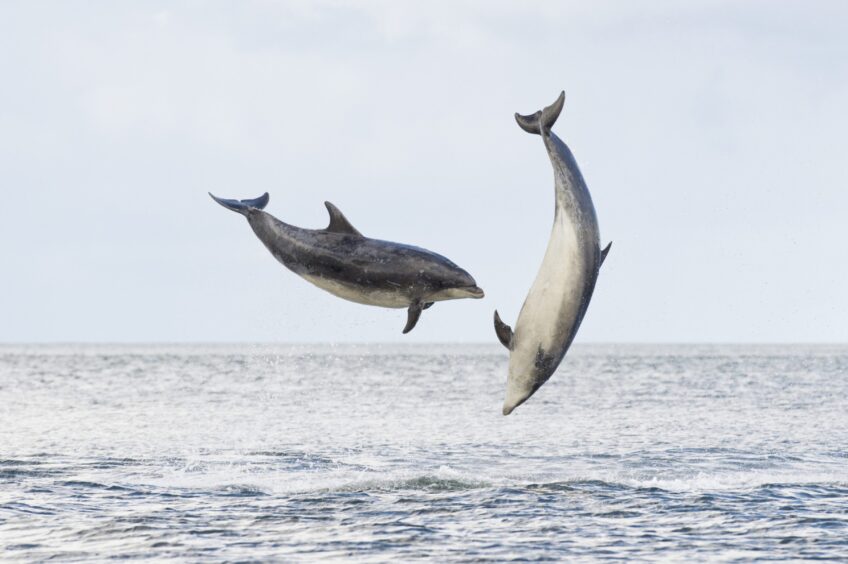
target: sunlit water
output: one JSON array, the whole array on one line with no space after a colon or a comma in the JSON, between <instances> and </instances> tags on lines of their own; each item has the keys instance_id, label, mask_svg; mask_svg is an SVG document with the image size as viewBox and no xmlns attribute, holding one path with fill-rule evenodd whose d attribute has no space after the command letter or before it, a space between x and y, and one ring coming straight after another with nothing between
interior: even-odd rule
<instances>
[{"instance_id":1,"label":"sunlit water","mask_svg":"<svg viewBox=\"0 0 848 564\"><path fill-rule=\"evenodd\" d=\"M501 415L507 355L500 346L100 346L0 347L0 554L3 560L101 560L111 557L228 561L337 559L355 561L554 559L661 559L848 558L848 347L586 346L575 348L549 383L508 418Z\"/></svg>"}]
</instances>

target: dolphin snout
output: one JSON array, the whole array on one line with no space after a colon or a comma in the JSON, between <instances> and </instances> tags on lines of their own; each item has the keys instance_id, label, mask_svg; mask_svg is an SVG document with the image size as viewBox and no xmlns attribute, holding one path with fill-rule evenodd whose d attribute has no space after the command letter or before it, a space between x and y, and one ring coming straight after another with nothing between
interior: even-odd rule
<instances>
[{"instance_id":1,"label":"dolphin snout","mask_svg":"<svg viewBox=\"0 0 848 564\"><path fill-rule=\"evenodd\" d=\"M469 297L476 299L484 298L484 293L483 289L475 285L465 289L469 292Z\"/></svg>"}]
</instances>

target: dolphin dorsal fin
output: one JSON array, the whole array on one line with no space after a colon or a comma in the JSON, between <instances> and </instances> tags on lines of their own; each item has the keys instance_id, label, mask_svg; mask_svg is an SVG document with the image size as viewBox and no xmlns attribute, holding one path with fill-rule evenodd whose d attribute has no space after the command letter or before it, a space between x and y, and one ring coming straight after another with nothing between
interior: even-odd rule
<instances>
[{"instance_id":1,"label":"dolphin dorsal fin","mask_svg":"<svg viewBox=\"0 0 848 564\"><path fill-rule=\"evenodd\" d=\"M503 322L499 316L497 309L494 314L494 323L496 334L499 340L508 350L512 350L513 331L511 327Z\"/></svg>"},{"instance_id":2,"label":"dolphin dorsal fin","mask_svg":"<svg viewBox=\"0 0 848 564\"><path fill-rule=\"evenodd\" d=\"M612 244L612 242L610 242L603 250L602 248L601 255L600 264L599 266L603 264L604 261L608 254Z\"/></svg>"},{"instance_id":3,"label":"dolphin dorsal fin","mask_svg":"<svg viewBox=\"0 0 848 564\"><path fill-rule=\"evenodd\" d=\"M331 232L363 236L347 219L344 215L335 205L328 201L325 201L325 205L330 215L330 223L325 230Z\"/></svg>"}]
</instances>

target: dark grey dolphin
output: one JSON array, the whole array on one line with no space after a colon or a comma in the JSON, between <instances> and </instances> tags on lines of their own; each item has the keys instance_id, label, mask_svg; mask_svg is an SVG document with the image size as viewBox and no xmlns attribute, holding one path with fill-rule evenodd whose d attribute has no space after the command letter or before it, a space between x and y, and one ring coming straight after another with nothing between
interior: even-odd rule
<instances>
[{"instance_id":1,"label":"dark grey dolphin","mask_svg":"<svg viewBox=\"0 0 848 564\"><path fill-rule=\"evenodd\" d=\"M496 335L510 351L509 371L503 414L507 415L525 401L551 377L566 354L577 332L591 299L600 267L611 245L601 251L598 223L591 197L571 150L550 130L564 106L564 91L552 105L529 116L515 115L519 126L526 131L541 136L554 170L556 203L553 228L541 267L520 312L514 331L502 322L496 310L494 316Z\"/></svg>"},{"instance_id":2,"label":"dark grey dolphin","mask_svg":"<svg viewBox=\"0 0 848 564\"><path fill-rule=\"evenodd\" d=\"M416 324L423 310L431 306L434 302L462 298L482 298L485 294L468 273L443 256L418 247L368 238L362 235L331 202L324 202L330 216L330 225L324 229L306 229L286 224L262 210L269 202L269 194L251 200L236 200L222 199L209 194L218 203L245 216L254 232L276 259L289 269L316 286L344 299L363 304L391 308L408 308L408 318L403 333L408 333Z\"/></svg>"}]
</instances>

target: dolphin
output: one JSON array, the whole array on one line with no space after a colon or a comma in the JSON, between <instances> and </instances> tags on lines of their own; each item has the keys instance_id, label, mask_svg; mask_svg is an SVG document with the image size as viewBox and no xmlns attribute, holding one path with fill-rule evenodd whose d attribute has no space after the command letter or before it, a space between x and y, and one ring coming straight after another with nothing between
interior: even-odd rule
<instances>
[{"instance_id":1,"label":"dolphin","mask_svg":"<svg viewBox=\"0 0 848 564\"><path fill-rule=\"evenodd\" d=\"M402 333L407 333L414 328L423 311L435 302L463 298L482 298L485 294L468 273L443 256L422 248L365 237L353 226L336 206L329 202L324 202L330 217L330 224L324 229L306 229L284 223L263 210L270 200L267 192L258 198L246 200L223 199L209 194L218 204L245 216L254 232L275 258L290 270L316 286L338 297L358 303L389 308L408 308L408 318Z\"/></svg>"},{"instance_id":2,"label":"dolphin","mask_svg":"<svg viewBox=\"0 0 848 564\"><path fill-rule=\"evenodd\" d=\"M508 377L503 414L508 415L537 391L554 373L570 347L588 307L600 268L611 246L601 249L598 223L592 199L572 152L551 130L563 107L565 96L563 91L553 104L531 115L514 114L518 125L529 133L540 135L553 166L555 185L555 207L554 222L547 249L536 278L522 306L514 331L502 321L496 310L494 314L495 331L499 340L510 352Z\"/></svg>"}]
</instances>

